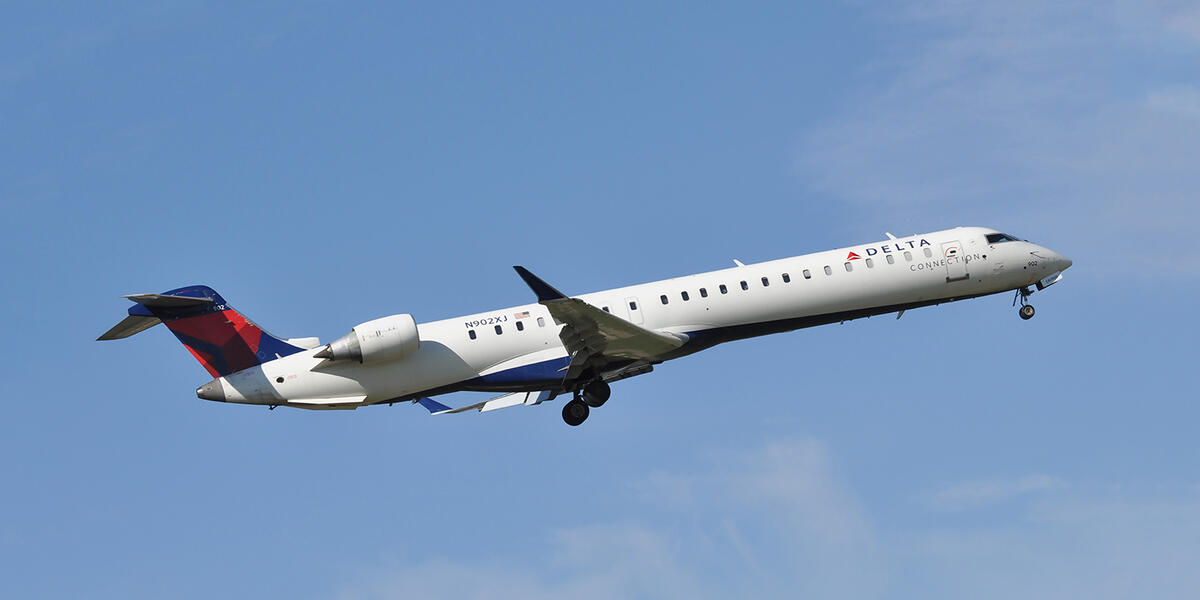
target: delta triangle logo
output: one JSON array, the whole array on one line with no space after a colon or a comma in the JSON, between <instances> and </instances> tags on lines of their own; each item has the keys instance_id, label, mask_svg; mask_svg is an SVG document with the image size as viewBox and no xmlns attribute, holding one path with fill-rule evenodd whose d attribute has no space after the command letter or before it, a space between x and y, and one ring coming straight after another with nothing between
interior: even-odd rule
<instances>
[{"instance_id":1,"label":"delta triangle logo","mask_svg":"<svg viewBox=\"0 0 1200 600\"><path fill-rule=\"evenodd\" d=\"M856 253L852 251L850 252L849 252L846 260L848 261L860 259L861 257Z\"/></svg>"}]
</instances>

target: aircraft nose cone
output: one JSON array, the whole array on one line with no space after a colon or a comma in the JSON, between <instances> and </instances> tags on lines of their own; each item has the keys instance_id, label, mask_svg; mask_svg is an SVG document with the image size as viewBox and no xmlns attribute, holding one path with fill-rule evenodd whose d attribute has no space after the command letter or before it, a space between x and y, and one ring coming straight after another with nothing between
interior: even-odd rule
<instances>
[{"instance_id":1,"label":"aircraft nose cone","mask_svg":"<svg viewBox=\"0 0 1200 600\"><path fill-rule=\"evenodd\" d=\"M224 402L226 398L225 392L222 384L218 378L202 386L196 390L197 397L203 399Z\"/></svg>"},{"instance_id":2,"label":"aircraft nose cone","mask_svg":"<svg viewBox=\"0 0 1200 600\"><path fill-rule=\"evenodd\" d=\"M1055 270L1064 271L1072 265L1074 261L1059 253L1053 252L1052 266Z\"/></svg>"}]
</instances>

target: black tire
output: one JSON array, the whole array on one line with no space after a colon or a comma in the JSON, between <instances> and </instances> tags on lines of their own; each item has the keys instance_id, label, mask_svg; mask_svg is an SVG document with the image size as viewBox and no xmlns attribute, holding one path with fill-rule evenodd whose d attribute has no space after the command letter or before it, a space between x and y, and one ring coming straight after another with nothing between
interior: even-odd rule
<instances>
[{"instance_id":1,"label":"black tire","mask_svg":"<svg viewBox=\"0 0 1200 600\"><path fill-rule=\"evenodd\" d=\"M562 413L564 422L571 426L577 426L581 424L588 418L590 411L589 406L579 399L574 399L565 404Z\"/></svg>"},{"instance_id":2,"label":"black tire","mask_svg":"<svg viewBox=\"0 0 1200 600\"><path fill-rule=\"evenodd\" d=\"M1024 320L1028 320L1032 318L1035 313L1035 308L1031 305L1023 305L1019 310L1019 316Z\"/></svg>"},{"instance_id":3,"label":"black tire","mask_svg":"<svg viewBox=\"0 0 1200 600\"><path fill-rule=\"evenodd\" d=\"M601 407L609 398L611 394L611 389L609 385L600 379L587 384L582 393L583 401L589 406L595 408Z\"/></svg>"}]
</instances>

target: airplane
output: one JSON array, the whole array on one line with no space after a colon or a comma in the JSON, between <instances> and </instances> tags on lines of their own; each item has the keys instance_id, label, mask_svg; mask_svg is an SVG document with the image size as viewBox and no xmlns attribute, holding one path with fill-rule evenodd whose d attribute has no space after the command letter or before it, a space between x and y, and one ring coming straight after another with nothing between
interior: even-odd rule
<instances>
[{"instance_id":1,"label":"airplane","mask_svg":"<svg viewBox=\"0 0 1200 600\"><path fill-rule=\"evenodd\" d=\"M610 398L612 382L651 372L655 366L726 342L890 313L900 316L912 309L1013 291L1020 318L1028 320L1036 313L1027 297L1058 282L1072 261L1055 251L987 227L963 227L900 238L888 233L887 240L755 264L737 262L730 268L575 296L565 294L520 265L513 268L537 298L535 303L418 324L410 314L398 314L360 323L347 334L325 345L316 338L283 339L269 334L235 310L215 290L199 284L156 294L134 294L126 318L97 339L123 339L163 322L215 379L197 389L198 398L220 402L313 409L354 409L365 406L412 401L436 415L540 404L570 394L561 414L567 425L578 426ZM503 395L453 409L432 397L458 391L494 392Z\"/></svg>"}]
</instances>

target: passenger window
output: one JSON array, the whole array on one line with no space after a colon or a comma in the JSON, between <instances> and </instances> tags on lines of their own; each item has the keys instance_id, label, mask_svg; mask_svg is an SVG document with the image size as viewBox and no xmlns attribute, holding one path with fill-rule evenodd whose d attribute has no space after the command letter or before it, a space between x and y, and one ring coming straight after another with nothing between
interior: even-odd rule
<instances>
[{"instance_id":1,"label":"passenger window","mask_svg":"<svg viewBox=\"0 0 1200 600\"><path fill-rule=\"evenodd\" d=\"M766 277L762 277L761 280L762 284L765 288L769 286L769 279Z\"/></svg>"},{"instance_id":2,"label":"passenger window","mask_svg":"<svg viewBox=\"0 0 1200 600\"><path fill-rule=\"evenodd\" d=\"M872 258L868 258L864 260L867 267L868 268L873 268L873 260Z\"/></svg>"},{"instance_id":3,"label":"passenger window","mask_svg":"<svg viewBox=\"0 0 1200 600\"><path fill-rule=\"evenodd\" d=\"M804 269L802 273L803 277L806 279L811 279L811 274L810 270L806 269Z\"/></svg>"},{"instance_id":4,"label":"passenger window","mask_svg":"<svg viewBox=\"0 0 1200 600\"><path fill-rule=\"evenodd\" d=\"M904 254L905 260L911 262L912 260L912 255L910 251L905 251Z\"/></svg>"},{"instance_id":5,"label":"passenger window","mask_svg":"<svg viewBox=\"0 0 1200 600\"><path fill-rule=\"evenodd\" d=\"M517 330L519 331L523 331L524 329L523 321L517 321L515 325Z\"/></svg>"},{"instance_id":6,"label":"passenger window","mask_svg":"<svg viewBox=\"0 0 1200 600\"><path fill-rule=\"evenodd\" d=\"M539 316L538 318L537 316L537 323L539 327L544 327L545 323L544 318Z\"/></svg>"},{"instance_id":7,"label":"passenger window","mask_svg":"<svg viewBox=\"0 0 1200 600\"><path fill-rule=\"evenodd\" d=\"M688 301L690 299L687 291L681 291L681 296L684 301Z\"/></svg>"},{"instance_id":8,"label":"passenger window","mask_svg":"<svg viewBox=\"0 0 1200 600\"><path fill-rule=\"evenodd\" d=\"M790 283L791 279L790 280L790 276L787 272L782 274L782 279L784 283Z\"/></svg>"},{"instance_id":9,"label":"passenger window","mask_svg":"<svg viewBox=\"0 0 1200 600\"><path fill-rule=\"evenodd\" d=\"M846 272L851 272L853 269L853 264L849 262L845 262L844 265Z\"/></svg>"},{"instance_id":10,"label":"passenger window","mask_svg":"<svg viewBox=\"0 0 1200 600\"><path fill-rule=\"evenodd\" d=\"M726 286L727 285L721 284L719 286L719 290L721 294L726 294L728 290Z\"/></svg>"},{"instance_id":11,"label":"passenger window","mask_svg":"<svg viewBox=\"0 0 1200 600\"><path fill-rule=\"evenodd\" d=\"M503 333L501 325L496 325L495 328L495 332L498 336L499 335Z\"/></svg>"},{"instance_id":12,"label":"passenger window","mask_svg":"<svg viewBox=\"0 0 1200 600\"><path fill-rule=\"evenodd\" d=\"M661 295L660 298L662 304L664 305L668 304L668 299L666 295Z\"/></svg>"},{"instance_id":13,"label":"passenger window","mask_svg":"<svg viewBox=\"0 0 1200 600\"><path fill-rule=\"evenodd\" d=\"M630 300L629 305L630 310L637 310L637 307L636 302Z\"/></svg>"},{"instance_id":14,"label":"passenger window","mask_svg":"<svg viewBox=\"0 0 1200 600\"><path fill-rule=\"evenodd\" d=\"M830 266L824 266L824 271L827 276L832 275L832 270Z\"/></svg>"},{"instance_id":15,"label":"passenger window","mask_svg":"<svg viewBox=\"0 0 1200 600\"><path fill-rule=\"evenodd\" d=\"M932 253L930 248L926 247L925 249L924 247L924 253L925 257L930 258L932 257Z\"/></svg>"},{"instance_id":16,"label":"passenger window","mask_svg":"<svg viewBox=\"0 0 1200 600\"><path fill-rule=\"evenodd\" d=\"M699 290L700 296L705 299L708 295L708 294L705 288L700 288Z\"/></svg>"},{"instance_id":17,"label":"passenger window","mask_svg":"<svg viewBox=\"0 0 1200 600\"><path fill-rule=\"evenodd\" d=\"M468 335L470 340L475 340L477 337L476 331L472 329L468 331Z\"/></svg>"},{"instance_id":18,"label":"passenger window","mask_svg":"<svg viewBox=\"0 0 1200 600\"><path fill-rule=\"evenodd\" d=\"M889 255L886 256L886 260L888 264L894 264L895 261L893 256L889 254Z\"/></svg>"},{"instance_id":19,"label":"passenger window","mask_svg":"<svg viewBox=\"0 0 1200 600\"><path fill-rule=\"evenodd\" d=\"M749 287L746 281L741 281L740 283L741 289L745 291L749 289Z\"/></svg>"}]
</instances>

